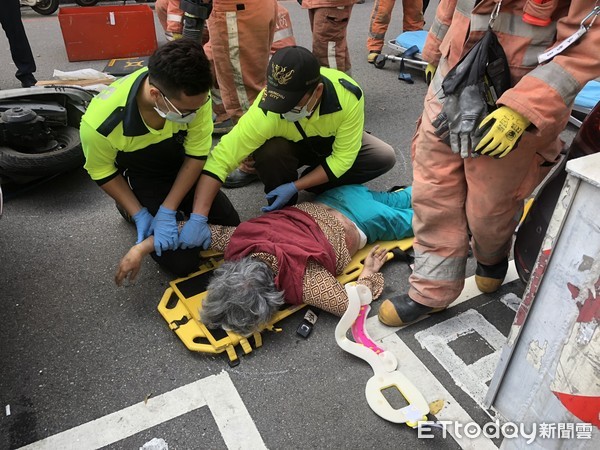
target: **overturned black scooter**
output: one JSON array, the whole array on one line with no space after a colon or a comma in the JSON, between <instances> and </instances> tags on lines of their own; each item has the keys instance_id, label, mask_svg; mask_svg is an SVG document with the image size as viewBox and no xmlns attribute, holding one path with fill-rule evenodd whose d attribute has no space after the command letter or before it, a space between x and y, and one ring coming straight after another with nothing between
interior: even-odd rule
<instances>
[{"instance_id":1,"label":"overturned black scooter","mask_svg":"<svg viewBox=\"0 0 600 450\"><path fill-rule=\"evenodd\" d=\"M81 119L95 92L72 86L45 86L0 91L0 184L25 184L53 176L82 166L84 162L79 135L79 127Z\"/></svg>"}]
</instances>

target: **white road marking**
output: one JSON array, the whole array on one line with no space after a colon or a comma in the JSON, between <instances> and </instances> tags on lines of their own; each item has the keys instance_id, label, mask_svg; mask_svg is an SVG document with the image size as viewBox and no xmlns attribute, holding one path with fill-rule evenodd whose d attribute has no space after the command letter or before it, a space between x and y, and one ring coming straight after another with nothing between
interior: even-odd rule
<instances>
[{"instance_id":1,"label":"white road marking","mask_svg":"<svg viewBox=\"0 0 600 450\"><path fill-rule=\"evenodd\" d=\"M463 425L474 421L466 411L460 406L458 402L443 386L433 374L396 334L382 339L382 346L396 356L399 362L398 370L407 376L419 389L428 402L439 400L444 400L444 406L436 415L437 421L454 421L459 422ZM447 430L461 447L468 450L476 450L497 449L493 442L482 434L474 439L466 438L463 433L459 438L454 432L453 426L449 426Z\"/></svg>"},{"instance_id":2,"label":"white road marking","mask_svg":"<svg viewBox=\"0 0 600 450\"><path fill-rule=\"evenodd\" d=\"M415 339L432 354L449 374L457 385L470 396L485 410L484 400L488 387L485 383L491 379L500 356L501 349L506 341L506 337L480 314L472 308L465 312L421 331L415 334ZM484 356L471 364L467 365L453 350L448 344L460 337L474 332L479 333L495 351Z\"/></svg>"},{"instance_id":3,"label":"white road marking","mask_svg":"<svg viewBox=\"0 0 600 450\"><path fill-rule=\"evenodd\" d=\"M117 442L152 427L200 408L208 405L225 442L229 449L240 449L242 441L245 448L260 449L266 448L263 441L227 372L210 376L149 399L146 404L142 402L36 442L21 448L29 450L46 449L76 450L97 449Z\"/></svg>"},{"instance_id":4,"label":"white road marking","mask_svg":"<svg viewBox=\"0 0 600 450\"><path fill-rule=\"evenodd\" d=\"M369 334L373 340L379 340L396 333L396 332L406 327L389 327L379 322L377 316L373 316L367 319L366 327ZM460 295L448 308L449 309L458 305L470 299L483 294L478 289L475 283L475 277L471 276L465 280L465 285ZM508 270L503 285L514 281L519 278L513 260L510 260Z\"/></svg>"},{"instance_id":5,"label":"white road marking","mask_svg":"<svg viewBox=\"0 0 600 450\"><path fill-rule=\"evenodd\" d=\"M500 301L516 313L519 307L522 300L522 299L517 296L513 293L507 293L500 298Z\"/></svg>"},{"instance_id":6,"label":"white road marking","mask_svg":"<svg viewBox=\"0 0 600 450\"><path fill-rule=\"evenodd\" d=\"M210 389L205 389L203 393L207 404L217 424L225 443L230 450L246 448L247 449L267 449L254 423L230 378L228 376L215 379L211 385Z\"/></svg>"}]
</instances>

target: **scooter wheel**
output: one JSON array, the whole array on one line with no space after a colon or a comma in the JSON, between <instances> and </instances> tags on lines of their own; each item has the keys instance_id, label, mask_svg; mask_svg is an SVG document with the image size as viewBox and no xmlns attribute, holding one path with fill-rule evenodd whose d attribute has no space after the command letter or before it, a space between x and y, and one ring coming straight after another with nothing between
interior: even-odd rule
<instances>
[{"instance_id":1,"label":"scooter wheel","mask_svg":"<svg viewBox=\"0 0 600 450\"><path fill-rule=\"evenodd\" d=\"M59 0L41 0L34 6L31 8L36 12L42 15L51 15L56 12L59 6Z\"/></svg>"},{"instance_id":2,"label":"scooter wheel","mask_svg":"<svg viewBox=\"0 0 600 450\"><path fill-rule=\"evenodd\" d=\"M385 64L387 59L385 55L380 54L380 55L377 56L374 62L374 66L378 69L380 69L384 68Z\"/></svg>"},{"instance_id":3,"label":"scooter wheel","mask_svg":"<svg viewBox=\"0 0 600 450\"><path fill-rule=\"evenodd\" d=\"M38 177L51 175L68 171L82 166L85 161L80 142L79 131L76 127L64 127L56 130L57 134L56 138L58 145L56 149L46 152L33 154L20 152L11 148L0 146L0 176L5 176L9 177L14 175L23 176L31 176Z\"/></svg>"},{"instance_id":4,"label":"scooter wheel","mask_svg":"<svg viewBox=\"0 0 600 450\"><path fill-rule=\"evenodd\" d=\"M75 0L75 3L81 6L85 7L92 6L96 5L99 1L100 0Z\"/></svg>"}]
</instances>

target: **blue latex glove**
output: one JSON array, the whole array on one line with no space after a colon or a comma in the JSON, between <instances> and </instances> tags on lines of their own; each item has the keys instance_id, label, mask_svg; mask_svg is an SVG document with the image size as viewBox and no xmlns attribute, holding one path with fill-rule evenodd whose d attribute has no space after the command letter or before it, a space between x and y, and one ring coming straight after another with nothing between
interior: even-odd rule
<instances>
[{"instance_id":1,"label":"blue latex glove","mask_svg":"<svg viewBox=\"0 0 600 450\"><path fill-rule=\"evenodd\" d=\"M279 186L266 194L266 199L271 204L260 209L264 212L268 212L280 209L285 206L288 202L298 191L293 181Z\"/></svg>"},{"instance_id":2,"label":"blue latex glove","mask_svg":"<svg viewBox=\"0 0 600 450\"><path fill-rule=\"evenodd\" d=\"M176 212L161 205L153 221L154 233L154 243L155 251L158 256L161 256L163 250L174 250L179 246L178 235L178 228L176 220Z\"/></svg>"},{"instance_id":3,"label":"blue latex glove","mask_svg":"<svg viewBox=\"0 0 600 450\"><path fill-rule=\"evenodd\" d=\"M149 236L153 233L153 221L154 217L151 215L146 207L144 207L131 217L135 223L137 231L137 239L136 244L140 243Z\"/></svg>"},{"instance_id":4,"label":"blue latex glove","mask_svg":"<svg viewBox=\"0 0 600 450\"><path fill-rule=\"evenodd\" d=\"M211 244L211 233L208 224L208 218L205 216L200 214L192 213L189 219L182 229L179 238L181 248L184 249L195 247L201 247L206 250Z\"/></svg>"}]
</instances>

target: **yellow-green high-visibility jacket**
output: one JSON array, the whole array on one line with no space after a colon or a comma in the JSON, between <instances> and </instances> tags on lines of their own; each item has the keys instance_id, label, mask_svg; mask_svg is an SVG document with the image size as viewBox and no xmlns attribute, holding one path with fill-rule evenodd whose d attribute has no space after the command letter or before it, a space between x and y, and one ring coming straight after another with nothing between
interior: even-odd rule
<instances>
[{"instance_id":1,"label":"yellow-green high-visibility jacket","mask_svg":"<svg viewBox=\"0 0 600 450\"><path fill-rule=\"evenodd\" d=\"M190 124L181 124L166 120L163 129L157 130L147 127L140 114L135 98L147 75L147 68L143 68L115 82L93 99L82 119L80 127L80 133L83 151L86 159L85 167L91 178L101 185L109 181L119 173L116 165L127 165L127 156L134 152L144 151L143 157L148 163L142 168L137 169L146 171L143 175L160 178L164 175L171 176L177 172L185 156L205 160L212 146L212 106L210 100L199 109L195 118Z\"/></svg>"},{"instance_id":2,"label":"yellow-green high-visibility jacket","mask_svg":"<svg viewBox=\"0 0 600 450\"><path fill-rule=\"evenodd\" d=\"M361 147L364 123L364 99L362 91L355 81L343 72L327 68L321 68L321 76L324 87L321 102L310 118L304 118L298 122L308 138L315 137L334 138L332 152L325 160L323 166L330 179L340 178L352 165ZM279 114L265 111L259 107L264 89L230 133L223 136L219 144L214 147L207 160L203 172L223 182L228 174L237 167L239 163L271 138L281 137L294 142L300 141L304 138L294 123L286 120Z\"/></svg>"}]
</instances>

